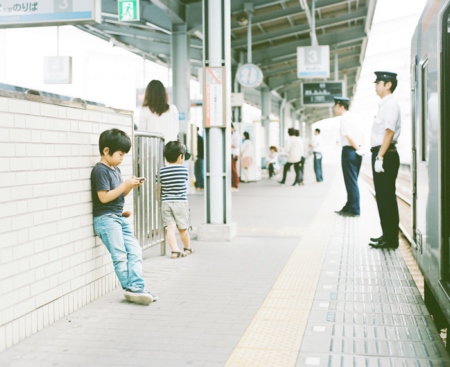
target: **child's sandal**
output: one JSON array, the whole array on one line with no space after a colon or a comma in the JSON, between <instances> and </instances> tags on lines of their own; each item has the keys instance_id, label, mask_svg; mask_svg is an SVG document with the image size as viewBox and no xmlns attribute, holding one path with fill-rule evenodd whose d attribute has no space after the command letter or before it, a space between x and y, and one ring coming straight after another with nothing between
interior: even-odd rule
<instances>
[{"instance_id":1,"label":"child's sandal","mask_svg":"<svg viewBox=\"0 0 450 367\"><path fill-rule=\"evenodd\" d=\"M176 252L172 251L171 259L175 259L187 256L184 252L178 252L180 251Z\"/></svg>"},{"instance_id":2,"label":"child's sandal","mask_svg":"<svg viewBox=\"0 0 450 367\"><path fill-rule=\"evenodd\" d=\"M191 248L184 248L184 251L186 256L189 255L193 254L195 251Z\"/></svg>"}]
</instances>

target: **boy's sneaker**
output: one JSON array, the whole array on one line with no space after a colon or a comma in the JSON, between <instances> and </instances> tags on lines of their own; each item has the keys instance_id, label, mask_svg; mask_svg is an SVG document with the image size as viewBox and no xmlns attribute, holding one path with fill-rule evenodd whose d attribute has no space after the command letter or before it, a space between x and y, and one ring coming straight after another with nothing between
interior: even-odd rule
<instances>
[{"instance_id":1,"label":"boy's sneaker","mask_svg":"<svg viewBox=\"0 0 450 367\"><path fill-rule=\"evenodd\" d=\"M147 293L151 295L153 299L153 302L156 302L157 301L159 297L156 295L148 291L144 291Z\"/></svg>"},{"instance_id":2,"label":"boy's sneaker","mask_svg":"<svg viewBox=\"0 0 450 367\"><path fill-rule=\"evenodd\" d=\"M131 302L138 303L136 304L148 305L154 301L156 299L154 299L152 294L144 290L135 291L127 290L126 290L124 294L125 299L126 299Z\"/></svg>"}]
</instances>

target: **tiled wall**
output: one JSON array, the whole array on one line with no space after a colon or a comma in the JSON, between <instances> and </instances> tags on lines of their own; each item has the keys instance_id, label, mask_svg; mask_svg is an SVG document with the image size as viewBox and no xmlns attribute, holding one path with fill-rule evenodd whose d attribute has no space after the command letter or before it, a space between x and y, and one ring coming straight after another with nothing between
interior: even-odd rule
<instances>
[{"instance_id":1,"label":"tiled wall","mask_svg":"<svg viewBox=\"0 0 450 367\"><path fill-rule=\"evenodd\" d=\"M93 232L90 186L90 170L99 159L98 140L100 132L113 127L125 130L131 137L133 120L130 112L59 101L46 98L0 91L0 351L5 349L106 293L118 285L109 254ZM120 166L124 177L132 174L131 151ZM132 195L127 195L125 208L132 210Z\"/></svg>"}]
</instances>

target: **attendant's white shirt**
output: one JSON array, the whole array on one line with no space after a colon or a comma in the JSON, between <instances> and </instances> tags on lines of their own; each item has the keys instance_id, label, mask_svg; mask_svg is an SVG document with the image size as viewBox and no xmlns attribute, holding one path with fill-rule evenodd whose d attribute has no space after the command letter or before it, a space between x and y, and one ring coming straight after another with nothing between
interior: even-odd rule
<instances>
[{"instance_id":1,"label":"attendant's white shirt","mask_svg":"<svg viewBox=\"0 0 450 367\"><path fill-rule=\"evenodd\" d=\"M371 131L371 136L370 141L371 147L381 146L383 142L386 130L388 129L394 132L392 143L397 143L401 130L401 116L400 109L399 105L392 94L388 94L388 95L381 99L379 103L379 108L374 120Z\"/></svg>"},{"instance_id":2,"label":"attendant's white shirt","mask_svg":"<svg viewBox=\"0 0 450 367\"><path fill-rule=\"evenodd\" d=\"M318 135L314 135L312 138L313 152L320 153L322 153L322 147L323 141L322 143L322 138L319 133Z\"/></svg>"},{"instance_id":3,"label":"attendant's white shirt","mask_svg":"<svg viewBox=\"0 0 450 367\"><path fill-rule=\"evenodd\" d=\"M234 156L238 156L240 155L240 151L241 137L239 133L235 130L232 134L231 139L231 145L235 147L233 148L231 148L231 154Z\"/></svg>"},{"instance_id":4,"label":"attendant's white shirt","mask_svg":"<svg viewBox=\"0 0 450 367\"><path fill-rule=\"evenodd\" d=\"M361 145L362 141L362 127L360 123L355 119L353 115L350 111L346 111L341 115L340 126L341 144L344 148L344 146L351 146L347 138L348 135L354 141L357 146Z\"/></svg>"},{"instance_id":5,"label":"attendant's white shirt","mask_svg":"<svg viewBox=\"0 0 450 367\"><path fill-rule=\"evenodd\" d=\"M170 105L169 110L164 113L160 116L150 111L149 107L142 107L140 112L140 116L139 131L163 134L166 143L170 141L178 141L179 125L179 114L177 109L175 105Z\"/></svg>"}]
</instances>

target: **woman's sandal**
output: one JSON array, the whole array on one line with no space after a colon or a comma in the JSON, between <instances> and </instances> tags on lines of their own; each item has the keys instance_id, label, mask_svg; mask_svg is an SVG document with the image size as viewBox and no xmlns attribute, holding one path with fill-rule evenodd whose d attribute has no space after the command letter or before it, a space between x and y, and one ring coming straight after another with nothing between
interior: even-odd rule
<instances>
[{"instance_id":1,"label":"woman's sandal","mask_svg":"<svg viewBox=\"0 0 450 367\"><path fill-rule=\"evenodd\" d=\"M184 252L186 256L187 256L192 254L196 251L191 248L184 248ZM186 253L187 252L189 253Z\"/></svg>"},{"instance_id":2,"label":"woman's sandal","mask_svg":"<svg viewBox=\"0 0 450 367\"><path fill-rule=\"evenodd\" d=\"M176 252L173 251L171 252L172 254L170 258L173 259L175 259L183 257L184 257L188 256L183 252L178 252L180 251Z\"/></svg>"}]
</instances>

